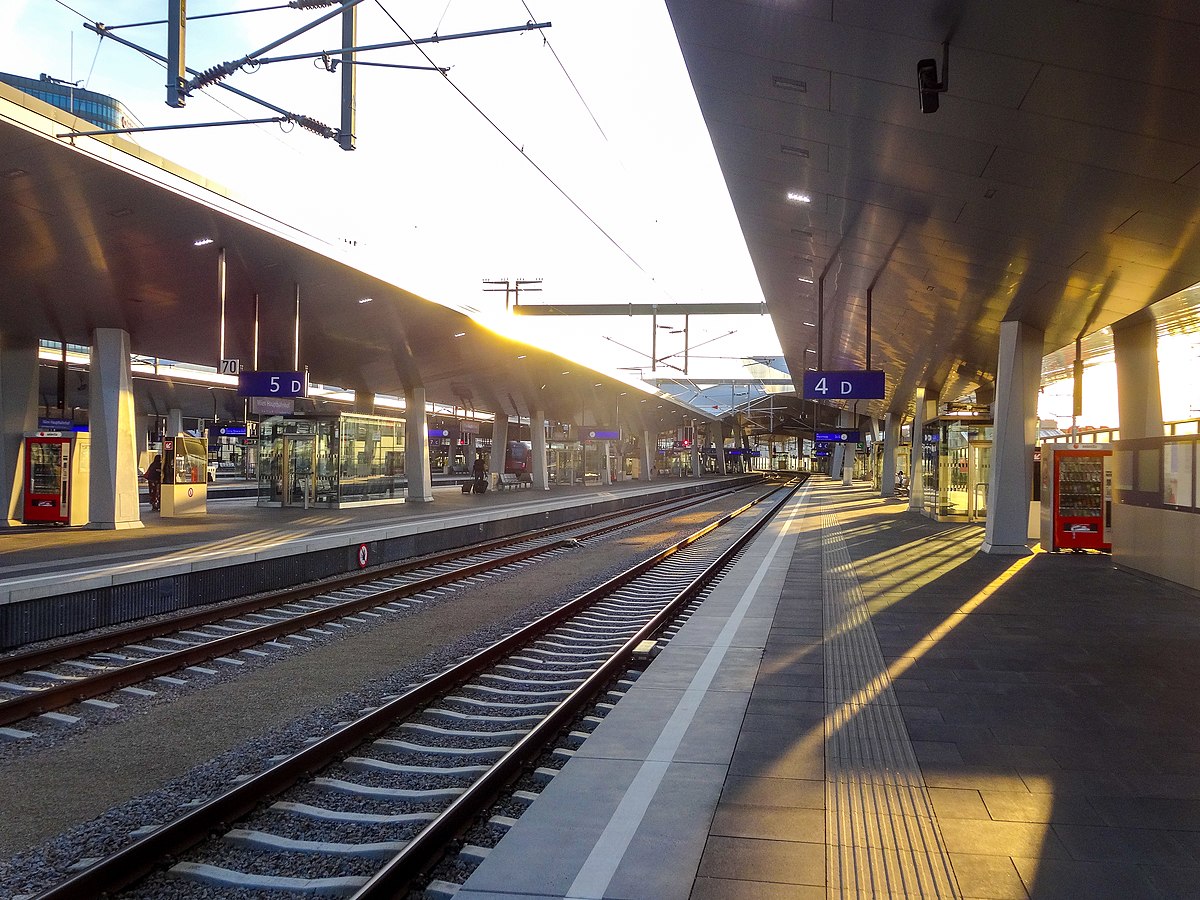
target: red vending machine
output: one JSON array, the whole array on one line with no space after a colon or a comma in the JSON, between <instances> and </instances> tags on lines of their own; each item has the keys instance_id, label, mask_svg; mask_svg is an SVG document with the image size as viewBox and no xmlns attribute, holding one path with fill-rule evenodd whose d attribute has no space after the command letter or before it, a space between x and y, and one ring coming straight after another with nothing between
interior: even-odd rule
<instances>
[{"instance_id":1,"label":"red vending machine","mask_svg":"<svg viewBox=\"0 0 1200 900\"><path fill-rule=\"evenodd\" d=\"M88 432L47 432L26 436L25 441L25 464L23 517L24 523L41 524L86 525L89 520L89 495L90 445Z\"/></svg>"},{"instance_id":2,"label":"red vending machine","mask_svg":"<svg viewBox=\"0 0 1200 900\"><path fill-rule=\"evenodd\" d=\"M1111 523L1112 480L1111 449L1092 446L1088 448L1042 445L1041 542L1043 549L1052 552L1063 550L1094 550L1111 551L1112 547L1108 534Z\"/></svg>"}]
</instances>

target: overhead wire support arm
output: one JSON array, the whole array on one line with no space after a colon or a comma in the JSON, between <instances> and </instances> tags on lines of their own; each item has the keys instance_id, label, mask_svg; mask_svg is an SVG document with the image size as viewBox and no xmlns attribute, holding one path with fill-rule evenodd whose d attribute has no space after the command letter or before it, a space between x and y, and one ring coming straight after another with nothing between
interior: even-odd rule
<instances>
[{"instance_id":1,"label":"overhead wire support arm","mask_svg":"<svg viewBox=\"0 0 1200 900\"><path fill-rule=\"evenodd\" d=\"M523 25L448 35L435 35L424 38L328 50L274 57L254 57L243 61L257 65L329 57L336 54L366 52L378 50L390 49L478 37L520 32L551 27L551 22L537 23L529 22Z\"/></svg>"},{"instance_id":2,"label":"overhead wire support arm","mask_svg":"<svg viewBox=\"0 0 1200 900\"><path fill-rule=\"evenodd\" d=\"M199 123L188 123L173 125L149 126L134 127L88 131L79 131L56 134L57 138L72 138L84 136L112 135L198 128L256 124L282 123L290 121L294 121L302 127L309 127L298 119L285 116L278 116L270 118L233 120Z\"/></svg>"},{"instance_id":3,"label":"overhead wire support arm","mask_svg":"<svg viewBox=\"0 0 1200 900\"><path fill-rule=\"evenodd\" d=\"M341 16L348 9L358 5L364 0L345 0L335 8L285 36L269 43L238 60L226 62L213 67L193 77L184 87L184 92L188 94L195 90L217 82L231 75L243 66L257 61L262 55L303 34L331 19Z\"/></svg>"},{"instance_id":4,"label":"overhead wire support arm","mask_svg":"<svg viewBox=\"0 0 1200 900\"><path fill-rule=\"evenodd\" d=\"M325 126L311 118L288 110L233 86L222 83L217 86L249 101L257 104L278 114L279 119L253 120L244 120L248 123L260 124L275 121L287 121L294 122L307 130L326 136L324 129L334 132L329 126ZM107 26L100 23L85 23L84 27L102 38L109 38L160 62L167 63L167 57L139 45L132 41L110 32ZM196 70L188 68L189 73L195 74Z\"/></svg>"}]
</instances>

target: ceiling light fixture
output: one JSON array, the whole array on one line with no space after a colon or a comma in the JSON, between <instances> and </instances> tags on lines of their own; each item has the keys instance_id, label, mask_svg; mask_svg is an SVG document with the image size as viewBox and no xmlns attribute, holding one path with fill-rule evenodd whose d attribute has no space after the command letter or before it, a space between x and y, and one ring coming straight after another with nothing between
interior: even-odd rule
<instances>
[{"instance_id":1,"label":"ceiling light fixture","mask_svg":"<svg viewBox=\"0 0 1200 900\"><path fill-rule=\"evenodd\" d=\"M455 339L456 338L460 338L466 335L466 333L464 332L459 332L454 334Z\"/></svg>"},{"instance_id":2,"label":"ceiling light fixture","mask_svg":"<svg viewBox=\"0 0 1200 900\"><path fill-rule=\"evenodd\" d=\"M358 303L363 304L369 303L373 301L372 297L359 298Z\"/></svg>"},{"instance_id":3,"label":"ceiling light fixture","mask_svg":"<svg viewBox=\"0 0 1200 900\"><path fill-rule=\"evenodd\" d=\"M208 245L214 243L214 239L208 237L204 237L193 241L193 247L200 247Z\"/></svg>"},{"instance_id":4,"label":"ceiling light fixture","mask_svg":"<svg viewBox=\"0 0 1200 900\"><path fill-rule=\"evenodd\" d=\"M109 212L108 214L115 218L120 218L132 215L133 211L132 208L124 207Z\"/></svg>"},{"instance_id":5,"label":"ceiling light fixture","mask_svg":"<svg viewBox=\"0 0 1200 900\"><path fill-rule=\"evenodd\" d=\"M787 198L788 202L806 204L811 203L811 196L805 193L793 191L789 191L787 194Z\"/></svg>"},{"instance_id":6,"label":"ceiling light fixture","mask_svg":"<svg viewBox=\"0 0 1200 900\"><path fill-rule=\"evenodd\" d=\"M810 152L805 148L788 145L781 145L780 149L783 154L806 158L810 158Z\"/></svg>"},{"instance_id":7,"label":"ceiling light fixture","mask_svg":"<svg viewBox=\"0 0 1200 900\"><path fill-rule=\"evenodd\" d=\"M780 89L798 92L807 92L807 85L805 81L801 80L788 78L781 76L773 76L772 81L774 86Z\"/></svg>"},{"instance_id":8,"label":"ceiling light fixture","mask_svg":"<svg viewBox=\"0 0 1200 900\"><path fill-rule=\"evenodd\" d=\"M809 277L799 276L798 281L805 283L810 284L814 283L814 279Z\"/></svg>"},{"instance_id":9,"label":"ceiling light fixture","mask_svg":"<svg viewBox=\"0 0 1200 900\"><path fill-rule=\"evenodd\" d=\"M801 323L803 324L803 325L811 327L815 327L815 323L806 321L805 321Z\"/></svg>"},{"instance_id":10,"label":"ceiling light fixture","mask_svg":"<svg viewBox=\"0 0 1200 900\"><path fill-rule=\"evenodd\" d=\"M14 179L28 174L27 171L19 168L12 168L0 173L5 179Z\"/></svg>"},{"instance_id":11,"label":"ceiling light fixture","mask_svg":"<svg viewBox=\"0 0 1200 900\"><path fill-rule=\"evenodd\" d=\"M518 355L516 358L519 360L526 359L526 355Z\"/></svg>"}]
</instances>

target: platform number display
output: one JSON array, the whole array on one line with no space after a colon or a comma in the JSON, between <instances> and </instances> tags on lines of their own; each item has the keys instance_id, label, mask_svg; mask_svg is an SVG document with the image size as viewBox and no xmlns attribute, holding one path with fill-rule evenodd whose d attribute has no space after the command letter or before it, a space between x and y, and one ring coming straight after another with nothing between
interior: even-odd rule
<instances>
[{"instance_id":1,"label":"platform number display","mask_svg":"<svg viewBox=\"0 0 1200 900\"><path fill-rule=\"evenodd\" d=\"M803 385L803 399L829 400L834 399L882 399L885 395L885 379L884 372L880 370L849 370L845 371L809 371L804 374Z\"/></svg>"},{"instance_id":2,"label":"platform number display","mask_svg":"<svg viewBox=\"0 0 1200 900\"><path fill-rule=\"evenodd\" d=\"M307 397L309 384L307 371L301 372L282 372L248 371L242 370L239 374L238 395L252 397L279 397L290 398Z\"/></svg>"},{"instance_id":3,"label":"platform number display","mask_svg":"<svg viewBox=\"0 0 1200 900\"><path fill-rule=\"evenodd\" d=\"M240 359L222 359L220 362L220 374L227 375L239 375L241 371Z\"/></svg>"}]
</instances>

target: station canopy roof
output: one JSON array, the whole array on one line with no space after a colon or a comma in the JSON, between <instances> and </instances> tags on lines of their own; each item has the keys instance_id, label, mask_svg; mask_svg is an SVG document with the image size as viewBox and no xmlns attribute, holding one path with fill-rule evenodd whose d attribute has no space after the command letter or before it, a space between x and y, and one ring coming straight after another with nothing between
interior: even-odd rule
<instances>
[{"instance_id":1,"label":"station canopy roof","mask_svg":"<svg viewBox=\"0 0 1200 900\"><path fill-rule=\"evenodd\" d=\"M424 387L428 401L479 411L528 417L540 410L552 421L661 431L714 416L663 395L641 390L549 352L493 333L462 313L418 296L337 259L339 249L236 202L219 188L119 137L60 139L74 120L65 113L0 83L0 338L6 343L41 339L88 346L95 328L119 328L129 333L134 354L217 367L220 355L219 250L226 249L225 357L251 362L257 307L260 371L293 371L298 302L299 306L299 364L315 382L361 392L400 396L413 387Z\"/></svg>"},{"instance_id":2,"label":"station canopy roof","mask_svg":"<svg viewBox=\"0 0 1200 900\"><path fill-rule=\"evenodd\" d=\"M867 365L867 296L871 291L871 367L886 371L887 399L861 405L859 412L906 411L918 386L951 401L995 381L1001 322L1019 320L1045 332L1046 351L1057 350L1199 282L1200 270L1200 5L1169 0L795 0L665 0L790 371L796 376L817 364L818 283L824 280L822 369L861 369ZM936 112L922 113L917 76L919 60L931 60L944 87Z\"/></svg>"}]
</instances>

